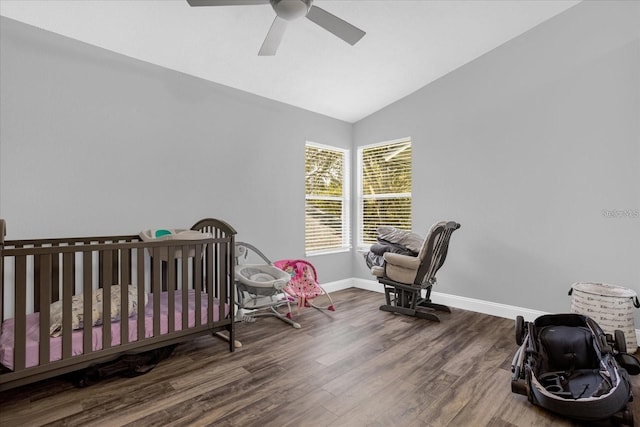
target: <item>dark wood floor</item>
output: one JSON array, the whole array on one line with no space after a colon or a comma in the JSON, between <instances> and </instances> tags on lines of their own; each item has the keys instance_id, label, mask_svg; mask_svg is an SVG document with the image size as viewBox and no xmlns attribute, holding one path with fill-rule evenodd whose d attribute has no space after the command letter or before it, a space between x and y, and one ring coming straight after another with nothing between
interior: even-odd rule
<instances>
[{"instance_id":1,"label":"dark wood floor","mask_svg":"<svg viewBox=\"0 0 640 427\"><path fill-rule=\"evenodd\" d=\"M146 375L134 378L113 378L80 390L64 379L54 379L0 393L0 424L4 426L33 426L37 425L172 426L202 425L233 426L571 426L577 425L532 406L524 397L510 392L510 365L515 350L513 321L456 309L439 323L386 313L378 310L384 295L357 289L349 289L332 294L338 309L334 312L320 312L309 307L297 318L303 327L297 330L273 318L261 318L256 323L238 323L238 338L244 346L230 354L226 343L214 337L204 337L178 347L172 356ZM633 377L634 394L639 395L640 379ZM632 404L634 413L640 416L638 399Z\"/></svg>"}]
</instances>

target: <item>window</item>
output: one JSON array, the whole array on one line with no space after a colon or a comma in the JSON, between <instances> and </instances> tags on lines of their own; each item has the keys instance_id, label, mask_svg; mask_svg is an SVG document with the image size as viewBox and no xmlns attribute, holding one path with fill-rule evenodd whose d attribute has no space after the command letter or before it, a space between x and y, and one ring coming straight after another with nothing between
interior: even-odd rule
<instances>
[{"instance_id":1,"label":"window","mask_svg":"<svg viewBox=\"0 0 640 427\"><path fill-rule=\"evenodd\" d=\"M349 210L349 166L348 151L312 143L307 143L305 153L305 190L306 194L305 211L305 250L307 254L333 252L350 248Z\"/></svg>"},{"instance_id":2,"label":"window","mask_svg":"<svg viewBox=\"0 0 640 427\"><path fill-rule=\"evenodd\" d=\"M377 232L377 227L381 225L393 226L405 230L411 230L411 224L412 159L411 140L407 138L399 140L365 146L358 149L359 231L358 246L362 249L368 248L371 244L376 242Z\"/></svg>"}]
</instances>

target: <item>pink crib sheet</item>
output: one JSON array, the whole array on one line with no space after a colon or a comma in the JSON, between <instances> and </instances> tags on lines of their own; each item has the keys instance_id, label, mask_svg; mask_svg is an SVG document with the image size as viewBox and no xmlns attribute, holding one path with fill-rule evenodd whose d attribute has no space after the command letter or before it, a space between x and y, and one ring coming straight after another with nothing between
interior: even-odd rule
<instances>
[{"instance_id":1,"label":"pink crib sheet","mask_svg":"<svg viewBox=\"0 0 640 427\"><path fill-rule=\"evenodd\" d=\"M27 332L26 343L26 368L39 365L39 313L27 314L26 325ZM0 339L0 363L9 369L13 369L14 359L14 318L3 321ZM168 330L168 292L162 292L160 296L160 335L166 334ZM149 294L149 300L145 308L145 338L154 336L153 329L153 296ZM62 360L62 336L58 337L50 337L50 362ZM181 291L177 290L174 295L175 303L175 331L182 330L182 300ZM72 356L83 355L83 330L77 330L72 333ZM195 291L189 289L188 300L188 327L193 327L195 323ZM93 352L102 349L102 325L92 327L92 346ZM111 326L111 347L120 345L121 338L120 333L120 322L113 322ZM137 315L128 318L129 325L128 330L129 342L137 342ZM206 324L208 313L207 306L208 302L207 294L201 293L201 324ZM218 300L214 298L214 322L218 320ZM225 306L225 316L228 315L229 309Z\"/></svg>"}]
</instances>

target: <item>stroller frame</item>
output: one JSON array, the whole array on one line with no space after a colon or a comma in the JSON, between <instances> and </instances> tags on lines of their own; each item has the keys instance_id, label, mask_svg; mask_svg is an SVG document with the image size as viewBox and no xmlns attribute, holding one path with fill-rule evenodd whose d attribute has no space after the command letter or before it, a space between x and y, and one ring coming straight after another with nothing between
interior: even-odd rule
<instances>
[{"instance_id":1,"label":"stroller frame","mask_svg":"<svg viewBox=\"0 0 640 427\"><path fill-rule=\"evenodd\" d=\"M513 393L525 395L531 403L557 414L576 420L587 422L611 421L617 424L633 425L633 414L627 405L632 399L631 387L628 374L640 374L640 362L627 352L623 331L616 330L614 336L604 333L598 324L588 316L572 313L542 315L532 322L525 322L522 316L517 316L515 327L516 342L519 346L512 363L512 373L511 388Z\"/></svg>"},{"instance_id":2,"label":"stroller frame","mask_svg":"<svg viewBox=\"0 0 640 427\"><path fill-rule=\"evenodd\" d=\"M268 257L253 245L243 242L236 242L236 304L238 307L238 311L236 315L236 321L246 321L260 317L270 316L275 317L297 329L301 328L300 324L294 321L289 297L283 291L289 280L289 275L274 266ZM238 263L238 249L242 247L252 251L264 261L266 266L270 266L274 269L281 271L286 279L278 280L271 286L253 286L249 281L244 279L242 275L242 271L243 265ZM286 314L280 313L277 308L287 305L287 310ZM245 265L249 268L254 267L260 267L257 265ZM243 312L248 309L251 313L247 315ZM267 311L260 312L258 311L265 309Z\"/></svg>"}]
</instances>

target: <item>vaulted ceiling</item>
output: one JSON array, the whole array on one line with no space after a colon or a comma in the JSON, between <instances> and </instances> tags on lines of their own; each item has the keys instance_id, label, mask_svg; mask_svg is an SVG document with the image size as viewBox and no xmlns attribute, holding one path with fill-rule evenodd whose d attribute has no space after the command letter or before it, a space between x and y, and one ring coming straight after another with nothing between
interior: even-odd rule
<instances>
[{"instance_id":1,"label":"vaulted ceiling","mask_svg":"<svg viewBox=\"0 0 640 427\"><path fill-rule=\"evenodd\" d=\"M407 95L569 8L580 1L512 0L483 1L431 0L316 0L314 4L365 31L366 35L353 47L307 19L291 20L276 56L257 56L258 51L276 15L269 4L242 6L190 7L186 0L0 0L0 15L138 59L349 122L354 122Z\"/></svg>"}]
</instances>

